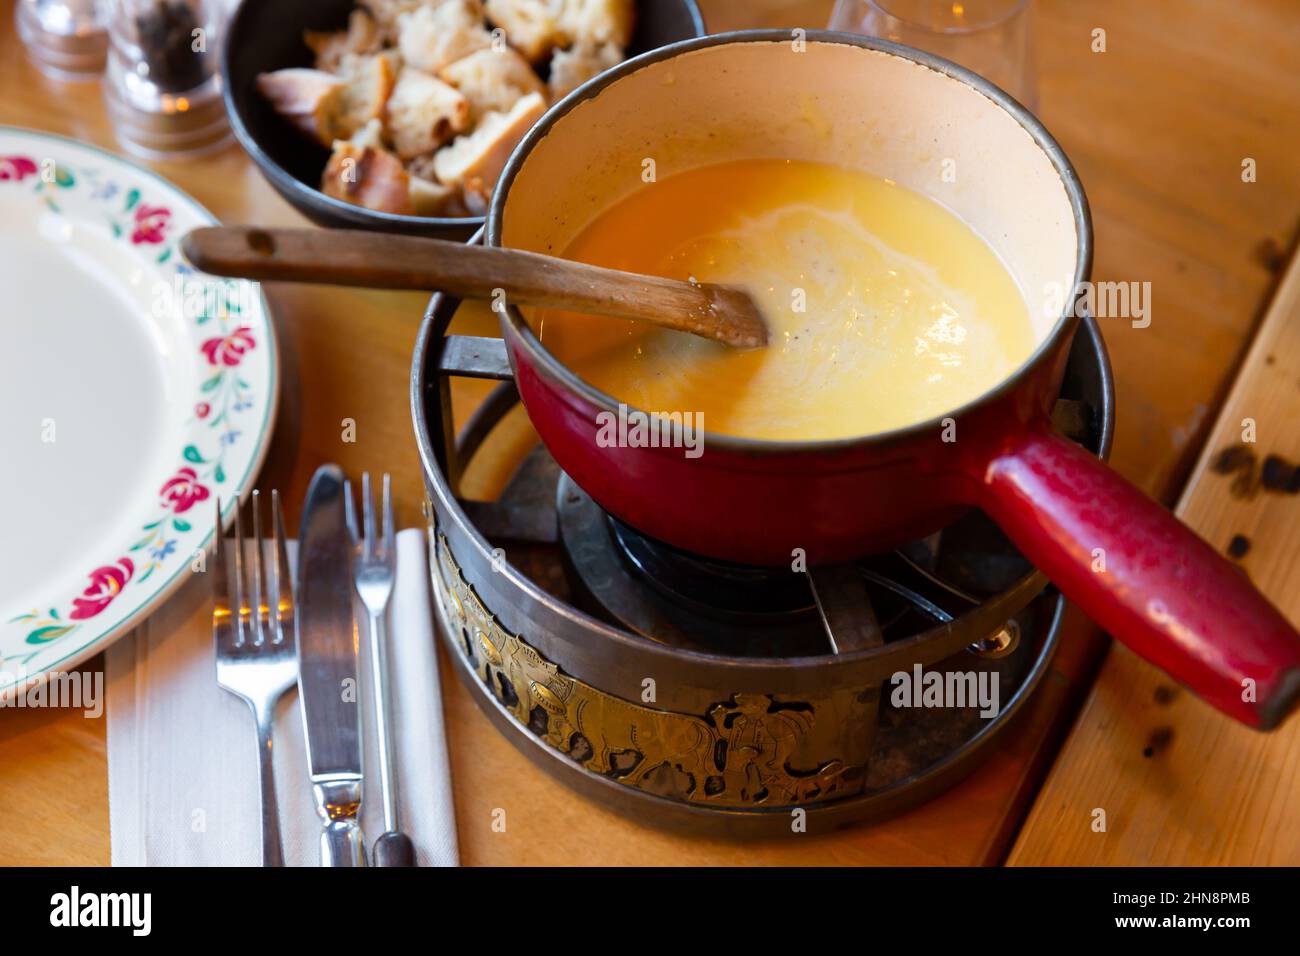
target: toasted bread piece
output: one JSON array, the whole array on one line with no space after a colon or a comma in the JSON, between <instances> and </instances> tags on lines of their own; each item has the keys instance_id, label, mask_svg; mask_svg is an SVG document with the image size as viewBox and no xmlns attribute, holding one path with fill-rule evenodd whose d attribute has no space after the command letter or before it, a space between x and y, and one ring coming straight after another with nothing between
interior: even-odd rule
<instances>
[{"instance_id":1,"label":"toasted bread piece","mask_svg":"<svg viewBox=\"0 0 1300 956\"><path fill-rule=\"evenodd\" d=\"M362 7L369 13L376 24L377 31L382 40L392 43L396 43L398 32L398 18L401 14L412 12L422 7L435 7L441 5L446 0L359 0Z\"/></svg>"},{"instance_id":2,"label":"toasted bread piece","mask_svg":"<svg viewBox=\"0 0 1300 956\"><path fill-rule=\"evenodd\" d=\"M504 30L508 42L530 62L536 63L544 59L556 48L567 44L568 39L561 27L558 17L558 0L486 0L487 17L496 25Z\"/></svg>"},{"instance_id":3,"label":"toasted bread piece","mask_svg":"<svg viewBox=\"0 0 1300 956\"><path fill-rule=\"evenodd\" d=\"M635 12L634 0L557 0L559 7L557 18L561 29L572 43L595 46L613 43L624 50L630 42L634 24Z\"/></svg>"},{"instance_id":4,"label":"toasted bread piece","mask_svg":"<svg viewBox=\"0 0 1300 956\"><path fill-rule=\"evenodd\" d=\"M556 102L574 89L605 70L615 66L624 59L623 50L613 42L595 46L583 42L565 50L557 51L551 60L549 82L549 89L552 102Z\"/></svg>"},{"instance_id":5,"label":"toasted bread piece","mask_svg":"<svg viewBox=\"0 0 1300 956\"><path fill-rule=\"evenodd\" d=\"M446 0L441 5L434 7L421 7L413 12L401 14L398 18L398 47L406 64L434 75L449 64L480 49L491 46L491 37L485 26L481 7L476 0Z\"/></svg>"},{"instance_id":6,"label":"toasted bread piece","mask_svg":"<svg viewBox=\"0 0 1300 956\"><path fill-rule=\"evenodd\" d=\"M370 54L346 54L341 57L335 74L347 79L352 79L359 75L369 64L371 59L378 58L385 60L394 78L400 73L403 66L403 62L400 52L394 47L379 50Z\"/></svg>"},{"instance_id":7,"label":"toasted bread piece","mask_svg":"<svg viewBox=\"0 0 1300 956\"><path fill-rule=\"evenodd\" d=\"M342 94L336 126L337 138L348 138L371 121L383 116L386 103L395 87L396 77L389 58L376 54L367 55L349 54L341 62L341 73L347 84Z\"/></svg>"},{"instance_id":8,"label":"toasted bread piece","mask_svg":"<svg viewBox=\"0 0 1300 956\"><path fill-rule=\"evenodd\" d=\"M521 97L534 92L544 92L545 88L540 78L524 57L511 47L479 50L445 67L440 74L441 79L458 89L470 104L472 122L489 112L508 112Z\"/></svg>"},{"instance_id":9,"label":"toasted bread piece","mask_svg":"<svg viewBox=\"0 0 1300 956\"><path fill-rule=\"evenodd\" d=\"M438 182L434 166L435 152L417 157L406 162L405 166L410 175L434 182Z\"/></svg>"},{"instance_id":10,"label":"toasted bread piece","mask_svg":"<svg viewBox=\"0 0 1300 956\"><path fill-rule=\"evenodd\" d=\"M459 191L457 187L440 184L411 174L409 185L409 196L414 216L438 216L457 213L449 212L454 202L459 205Z\"/></svg>"},{"instance_id":11,"label":"toasted bread piece","mask_svg":"<svg viewBox=\"0 0 1300 956\"><path fill-rule=\"evenodd\" d=\"M388 151L346 140L334 142L334 150L323 174L321 188L326 195L373 210L406 215L414 214L410 191L410 178L399 159Z\"/></svg>"},{"instance_id":12,"label":"toasted bread piece","mask_svg":"<svg viewBox=\"0 0 1300 956\"><path fill-rule=\"evenodd\" d=\"M541 93L533 92L519 99L508 113L488 112L472 133L461 136L435 154L433 168L438 180L444 184L461 186L466 204L473 210L480 209L490 197L506 161L514 147L546 110L546 99Z\"/></svg>"},{"instance_id":13,"label":"toasted bread piece","mask_svg":"<svg viewBox=\"0 0 1300 956\"><path fill-rule=\"evenodd\" d=\"M413 205L427 210L416 214L425 215L436 215L450 217L460 217L472 215L464 202L460 187L438 183L434 167L436 153L416 158L406 163L406 169L412 180L411 192ZM437 202L436 211L427 211L433 208Z\"/></svg>"},{"instance_id":14,"label":"toasted bread piece","mask_svg":"<svg viewBox=\"0 0 1300 956\"><path fill-rule=\"evenodd\" d=\"M402 72L387 104L387 132L395 152L403 159L410 159L432 152L470 126L470 104L455 88L424 72L407 67Z\"/></svg>"},{"instance_id":15,"label":"toasted bread piece","mask_svg":"<svg viewBox=\"0 0 1300 956\"><path fill-rule=\"evenodd\" d=\"M368 54L378 52L383 41L374 18L365 9L354 9L349 16L347 29L339 31L304 31L304 43L315 52L315 65L317 69L337 73L342 57L351 54Z\"/></svg>"},{"instance_id":16,"label":"toasted bread piece","mask_svg":"<svg viewBox=\"0 0 1300 956\"><path fill-rule=\"evenodd\" d=\"M369 147L379 150L387 150L383 134L383 124L381 119L376 118L371 120L353 134L349 141L354 146L361 148Z\"/></svg>"},{"instance_id":17,"label":"toasted bread piece","mask_svg":"<svg viewBox=\"0 0 1300 956\"><path fill-rule=\"evenodd\" d=\"M286 118L308 136L326 146L330 146L339 135L339 116L347 83L341 78L320 70L305 68L288 68L272 72L259 74L256 80L256 87L278 113Z\"/></svg>"}]
</instances>

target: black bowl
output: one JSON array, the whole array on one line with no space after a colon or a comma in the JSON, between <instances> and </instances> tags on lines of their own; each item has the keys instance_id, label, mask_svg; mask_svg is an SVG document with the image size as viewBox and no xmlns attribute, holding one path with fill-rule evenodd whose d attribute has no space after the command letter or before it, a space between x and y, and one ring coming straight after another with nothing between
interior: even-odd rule
<instances>
[{"instance_id":1,"label":"black bowl","mask_svg":"<svg viewBox=\"0 0 1300 956\"><path fill-rule=\"evenodd\" d=\"M283 68L311 66L314 58L302 39L304 29L325 30L345 28L349 12L357 5L353 0L243 0L230 20L221 64L226 105L236 137L274 188L293 206L319 226L356 228L460 240L467 239L483 225L485 217L420 217L377 212L327 196L317 188L330 153L323 147L310 142L274 111L254 87L257 74ZM638 18L627 56L633 56L675 41L703 35L706 31L695 0L643 0L638 5Z\"/></svg>"}]
</instances>

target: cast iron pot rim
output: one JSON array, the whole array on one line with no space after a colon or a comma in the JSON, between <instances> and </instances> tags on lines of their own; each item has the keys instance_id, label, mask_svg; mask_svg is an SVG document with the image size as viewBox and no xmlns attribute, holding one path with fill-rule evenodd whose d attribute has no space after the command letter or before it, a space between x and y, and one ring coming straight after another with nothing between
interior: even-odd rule
<instances>
[{"instance_id":1,"label":"cast iron pot rim","mask_svg":"<svg viewBox=\"0 0 1300 956\"><path fill-rule=\"evenodd\" d=\"M985 78L947 59L887 40L836 31L808 30L804 35L808 42L841 44L897 56L964 82L1009 113L1026 131L1053 164L1066 191L1073 212L1078 244L1073 289L1077 291L1091 273L1093 250L1090 208L1080 179L1061 147L1035 115L1010 95ZM1067 295L1064 312L1031 355L1018 368L976 398L932 418L895 429L836 439L787 441L749 438L705 431L701 439L709 445L752 455L846 451L867 444L882 446L916 438L941 428L945 418L957 419L1016 389L1077 329L1076 294ZM737 43L790 43L790 30L760 29L721 33L679 41L628 59L579 87L555 105L532 128L515 148L498 182L489 209L482 241L501 248L505 199L526 159L561 118L617 81L645 67L695 51ZM651 415L609 395L580 378L543 346L516 306L507 304L504 313L518 345L530 358L539 374L603 410L616 414L620 406Z\"/></svg>"},{"instance_id":2,"label":"cast iron pot rim","mask_svg":"<svg viewBox=\"0 0 1300 956\"><path fill-rule=\"evenodd\" d=\"M358 227L410 232L414 229L435 230L460 229L475 232L484 226L486 216L446 217L428 217L398 214L372 210L331 197L301 180L286 170L263 149L246 125L234 97L230 61L234 44L228 41L242 26L242 19L247 11L266 0L241 0L228 20L220 60L223 101L237 139L259 169L279 191L293 195L304 204L328 211ZM697 0L680 0L689 15L697 40L708 34Z\"/></svg>"}]
</instances>

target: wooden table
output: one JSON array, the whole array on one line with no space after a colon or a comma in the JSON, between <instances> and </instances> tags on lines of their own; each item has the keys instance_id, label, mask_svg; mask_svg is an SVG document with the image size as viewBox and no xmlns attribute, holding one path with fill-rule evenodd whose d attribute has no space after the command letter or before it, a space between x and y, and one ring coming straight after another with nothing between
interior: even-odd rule
<instances>
[{"instance_id":1,"label":"wooden table","mask_svg":"<svg viewBox=\"0 0 1300 956\"><path fill-rule=\"evenodd\" d=\"M1113 462L1150 492L1172 500L1240 359L1300 212L1300 113L1293 38L1300 32L1300 9L1290 0L1227 4L1211 0L1092 1L1044 0L1035 6L1041 115L1075 162L1090 196L1097 236L1096 279L1151 281L1155 311L1149 329L1114 321L1103 324L1117 375L1120 418ZM462 858L466 864L644 863L991 864L1004 859L1104 650L1104 643L1076 613L1050 675L1015 732L983 768L957 790L888 823L832 835L740 844L686 839L642 827L581 799L537 770L489 725L454 678L444 682ZM284 365L281 417L260 484L300 501L311 473L321 463L334 460L353 472L392 471L401 523L417 523L422 487L407 405L411 349L424 302L419 296L271 285L269 289ZM0 803L6 807L0 864L106 864L109 858L104 724L66 711L0 712ZM49 130L115 149L97 84L64 85L45 79L27 63L12 28L0 34L0 122ZM292 225L302 222L270 189L240 150L232 148L208 159L153 165L226 221ZM823 26L830 0L703 0L712 30L754 26ZM508 832L491 831L491 811L508 807ZM1245 157L1257 160L1258 182L1240 181ZM1107 52L1091 53L1092 30L1106 29ZM356 443L341 441L342 419L356 420ZM0 0L0 21L12 23L12 0Z\"/></svg>"}]
</instances>

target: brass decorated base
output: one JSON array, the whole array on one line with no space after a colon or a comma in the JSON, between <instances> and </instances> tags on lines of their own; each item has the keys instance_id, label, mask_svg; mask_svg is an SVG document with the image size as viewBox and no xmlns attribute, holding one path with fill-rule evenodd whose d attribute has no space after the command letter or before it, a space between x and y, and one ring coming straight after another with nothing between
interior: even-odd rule
<instances>
[{"instance_id":1,"label":"brass decorated base","mask_svg":"<svg viewBox=\"0 0 1300 956\"><path fill-rule=\"evenodd\" d=\"M523 639L505 629L469 585L444 536L431 529L431 565L445 643L479 703L537 763L587 792L660 822L734 832L792 832L792 823L812 831L849 821L875 818L905 808L944 789L978 764L977 755L1009 720L1043 674L1053 652L1060 597L1041 595L1019 617L1022 632L1042 632L1043 638L1023 642L1016 655L994 662L980 661L964 651L935 667L984 667L1014 691L1003 710L989 722L969 710L905 711L880 706L879 687L835 687L794 699L785 694L718 691L715 701L700 713L682 713L615 696L567 674Z\"/></svg>"},{"instance_id":2,"label":"brass decorated base","mask_svg":"<svg viewBox=\"0 0 1300 956\"><path fill-rule=\"evenodd\" d=\"M435 547L444 611L449 608L447 633L458 634L465 663L485 686L496 689L499 702L540 740L593 773L632 787L680 801L717 806L796 806L862 790L878 692L834 694L815 701L778 701L771 695L737 693L715 703L704 716L671 712L615 697L564 674L521 639L502 630L465 580L441 535ZM796 759L819 721L835 730L840 754L800 768Z\"/></svg>"}]
</instances>

